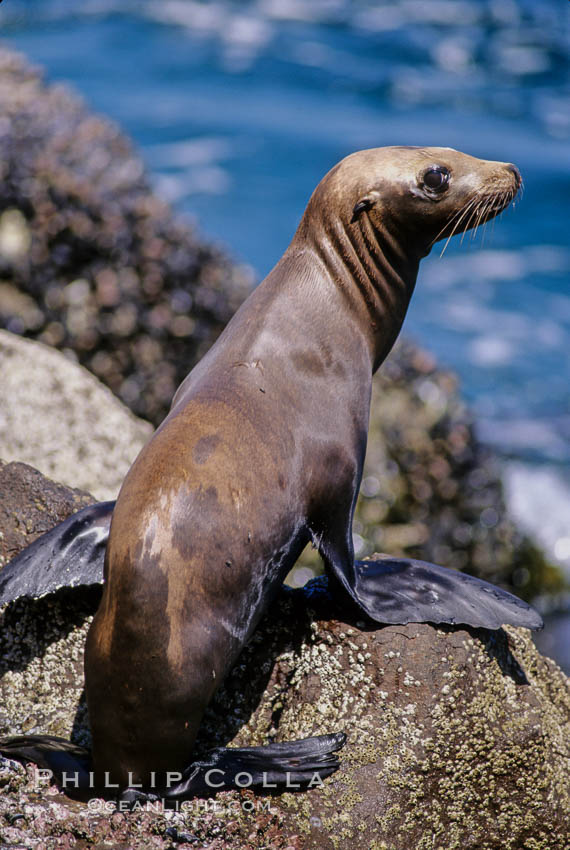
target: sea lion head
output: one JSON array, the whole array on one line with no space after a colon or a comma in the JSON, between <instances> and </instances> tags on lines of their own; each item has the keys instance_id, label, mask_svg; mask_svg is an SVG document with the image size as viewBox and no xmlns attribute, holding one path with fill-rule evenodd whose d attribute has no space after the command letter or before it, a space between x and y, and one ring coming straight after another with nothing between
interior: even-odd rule
<instances>
[{"instance_id":1,"label":"sea lion head","mask_svg":"<svg viewBox=\"0 0 570 850\"><path fill-rule=\"evenodd\" d=\"M332 212L340 216L344 228L359 228L367 219L379 235L386 233L419 257L426 255L435 242L487 222L505 209L516 196L522 183L518 169L511 163L482 160L449 148L395 146L360 151L346 157L326 175L315 192L310 205L315 212L315 204L325 204L327 217Z\"/></svg>"}]
</instances>

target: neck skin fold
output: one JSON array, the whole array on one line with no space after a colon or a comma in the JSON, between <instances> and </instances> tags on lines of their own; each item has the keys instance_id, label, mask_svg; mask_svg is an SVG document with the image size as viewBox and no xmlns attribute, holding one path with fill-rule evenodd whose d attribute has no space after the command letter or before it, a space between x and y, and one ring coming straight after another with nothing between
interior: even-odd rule
<instances>
[{"instance_id":1,"label":"neck skin fold","mask_svg":"<svg viewBox=\"0 0 570 850\"><path fill-rule=\"evenodd\" d=\"M314 258L325 271L336 289L349 304L351 313L357 318L359 327L366 337L371 359L372 371L376 371L394 344L402 325L415 284L422 252L416 251L402 240L401 234L394 234L384 222L378 227L367 212L362 213L355 223L344 222L339 218L320 216L318 223L309 207L289 250L300 248L313 254ZM310 227L306 220L310 214Z\"/></svg>"}]
</instances>

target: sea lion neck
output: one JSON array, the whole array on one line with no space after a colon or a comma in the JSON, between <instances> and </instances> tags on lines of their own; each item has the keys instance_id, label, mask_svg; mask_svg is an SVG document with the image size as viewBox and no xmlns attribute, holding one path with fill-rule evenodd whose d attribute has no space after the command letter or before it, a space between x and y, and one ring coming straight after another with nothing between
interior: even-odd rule
<instances>
[{"instance_id":1,"label":"sea lion neck","mask_svg":"<svg viewBox=\"0 0 570 850\"><path fill-rule=\"evenodd\" d=\"M377 369L393 346L402 325L415 286L420 260L424 254L417 249L418 242L404 237L401 228L391 227L389 216L378 226L366 212L355 221L350 221L348 205L339 215L337 204L334 210L314 202L319 199L312 198L289 249L291 253L302 252L306 263L314 262L321 266L331 284L344 298L367 340L373 371Z\"/></svg>"}]
</instances>

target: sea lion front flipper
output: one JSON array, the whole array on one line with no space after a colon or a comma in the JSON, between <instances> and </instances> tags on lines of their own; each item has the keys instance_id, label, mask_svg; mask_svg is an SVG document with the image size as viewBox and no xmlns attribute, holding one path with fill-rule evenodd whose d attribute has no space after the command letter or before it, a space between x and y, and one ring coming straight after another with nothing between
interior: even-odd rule
<instances>
[{"instance_id":1,"label":"sea lion front flipper","mask_svg":"<svg viewBox=\"0 0 570 850\"><path fill-rule=\"evenodd\" d=\"M21 597L39 598L64 587L99 584L103 583L103 566L112 513L115 505L114 501L93 504L82 509L48 531L19 553L0 573L0 607Z\"/></svg>"},{"instance_id":2,"label":"sea lion front flipper","mask_svg":"<svg viewBox=\"0 0 570 850\"><path fill-rule=\"evenodd\" d=\"M382 624L404 624L411 622L462 624L496 630L506 624L537 630L543 627L542 618L532 607L512 594L487 582L458 571L418 560L383 555L368 561L355 561L352 573L353 581L349 590L351 596L368 617Z\"/></svg>"}]
</instances>

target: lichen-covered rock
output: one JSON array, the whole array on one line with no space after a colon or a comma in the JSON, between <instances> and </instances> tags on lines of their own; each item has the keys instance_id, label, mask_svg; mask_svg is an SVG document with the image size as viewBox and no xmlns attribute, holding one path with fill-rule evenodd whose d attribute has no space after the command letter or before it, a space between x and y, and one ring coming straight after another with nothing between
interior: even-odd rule
<instances>
[{"instance_id":1,"label":"lichen-covered rock","mask_svg":"<svg viewBox=\"0 0 570 850\"><path fill-rule=\"evenodd\" d=\"M4 402L0 410L0 456L7 461L20 461L30 464L53 479L88 491L101 500L115 499L127 471L140 450L150 437L153 429L150 424L137 418L106 387L84 368L50 347L0 330L0 378Z\"/></svg>"},{"instance_id":2,"label":"lichen-covered rock","mask_svg":"<svg viewBox=\"0 0 570 850\"><path fill-rule=\"evenodd\" d=\"M348 734L338 773L310 792L263 797L245 791L219 794L215 799L187 801L180 813L141 809L130 814L114 813L112 803L94 802L88 807L68 800L52 788L38 787L33 772L0 759L0 840L29 847L82 847L100 843L109 848L190 846L260 850L362 848L380 850L466 850L565 850L569 841L570 803L567 764L570 757L570 682L554 663L538 654L527 631L509 628L495 632L420 624L374 628L357 620L330 597L321 578L304 590L285 590L260 625L206 713L195 753L220 745L247 745L342 730ZM5 610L1 622L0 733L52 732L87 744L89 737L83 697L81 664L85 634L99 595L73 589L35 602L19 602ZM0 495L16 491L25 504L11 504L0 516L2 556L11 555L51 520L86 502L86 494L67 492L21 464L0 466Z\"/></svg>"},{"instance_id":3,"label":"lichen-covered rock","mask_svg":"<svg viewBox=\"0 0 570 850\"><path fill-rule=\"evenodd\" d=\"M167 205L150 192L141 159L114 124L89 112L78 97L62 86L46 86L38 70L29 66L23 58L1 48L0 52L0 327L29 336L61 349L73 349L80 362L105 382L138 415L158 424L164 416L176 387L193 364L205 353L244 297L252 283L251 272L228 261L224 254L198 238L188 225L175 218Z\"/></svg>"},{"instance_id":4,"label":"lichen-covered rock","mask_svg":"<svg viewBox=\"0 0 570 850\"><path fill-rule=\"evenodd\" d=\"M339 730L347 732L349 741L341 752L341 769L321 790L280 796L276 805L287 814L286 828L302 836L304 848L374 848L381 850L476 848L480 850L563 850L570 839L570 788L566 771L570 752L570 682L553 662L539 656L526 630L507 628L497 632L416 624L369 629L363 623L349 622L324 594L307 604L306 593L297 590L281 600L256 632L204 721L205 739L265 742L269 737L284 740ZM244 695L243 681L251 681L251 693Z\"/></svg>"}]
</instances>

